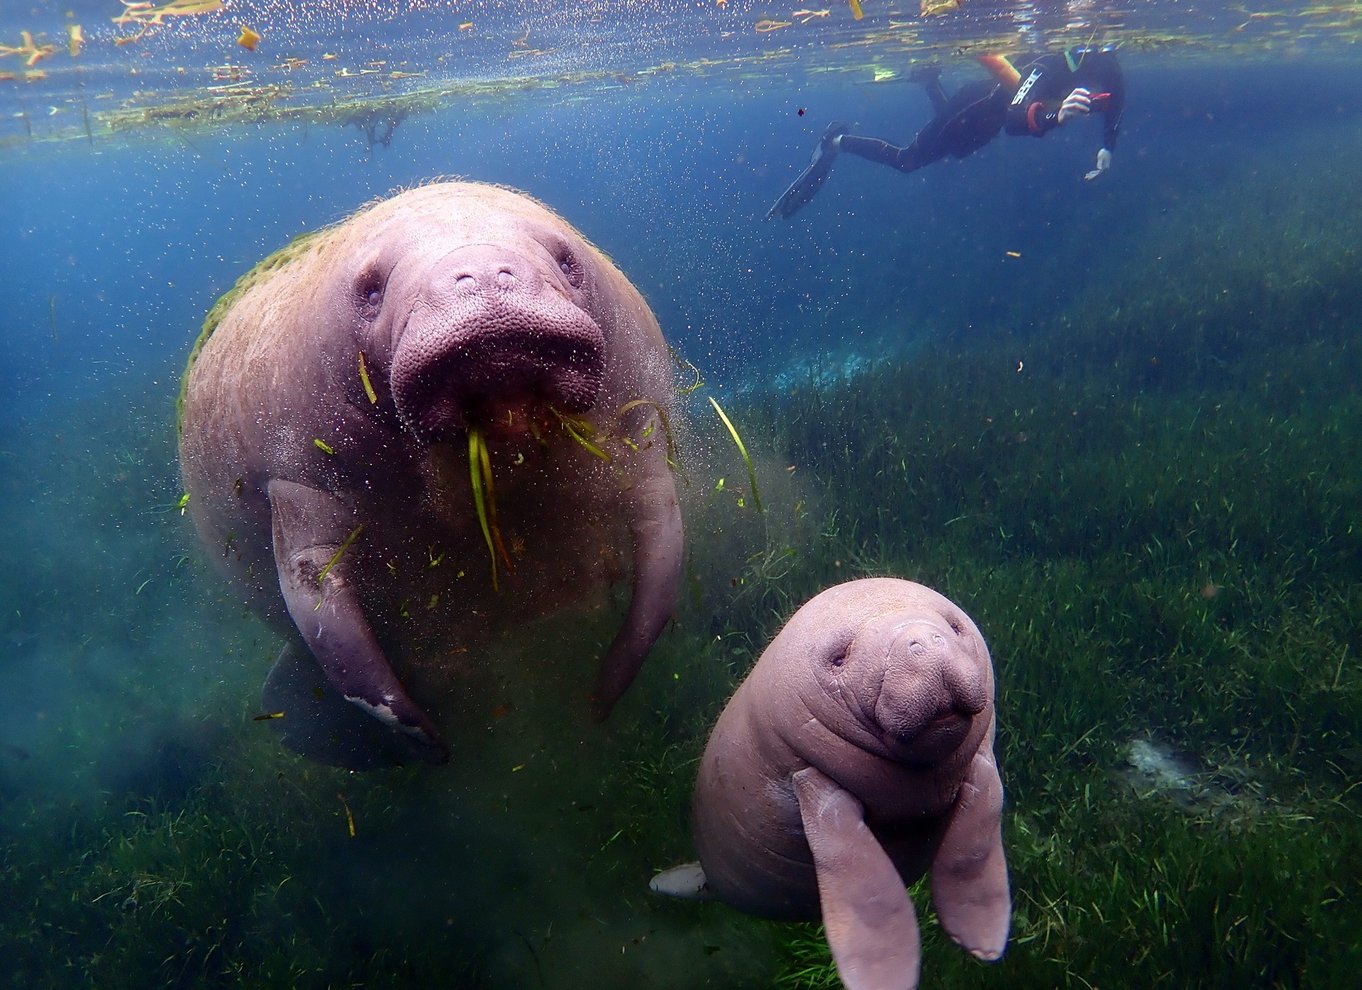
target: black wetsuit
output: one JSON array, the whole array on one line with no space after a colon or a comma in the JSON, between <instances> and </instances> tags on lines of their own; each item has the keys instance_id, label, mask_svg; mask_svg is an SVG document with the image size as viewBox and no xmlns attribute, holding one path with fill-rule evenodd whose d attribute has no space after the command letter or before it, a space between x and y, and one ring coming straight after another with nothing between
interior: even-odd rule
<instances>
[{"instance_id":1,"label":"black wetsuit","mask_svg":"<svg viewBox=\"0 0 1362 990\"><path fill-rule=\"evenodd\" d=\"M1022 70L1020 83L1007 107L1006 128L1008 134L1041 136L1058 125L1058 111L1061 103L1075 87L1087 88L1092 95L1109 94L1099 108L1104 115L1103 147L1110 151L1114 150L1124 109L1124 85L1122 72L1114 51L1100 50L1069 56L1061 53L1042 56ZM1068 60L1072 57L1077 67L1070 69Z\"/></svg>"},{"instance_id":2,"label":"black wetsuit","mask_svg":"<svg viewBox=\"0 0 1362 990\"><path fill-rule=\"evenodd\" d=\"M1042 136L1058 125L1058 107L1074 88L1085 87L1093 94L1109 93L1099 109L1104 115L1103 147L1113 151L1124 107L1124 82L1114 51L1090 51L1069 56L1062 53L1044 55L1024 66L1016 90L992 80L971 81L947 99L937 78L923 80L937 113L907 147L897 147L881 139L848 134L842 135L837 149L908 173L947 156L961 159L989 143L1004 126L1008 134ZM1077 67L1070 69L1070 56Z\"/></svg>"}]
</instances>

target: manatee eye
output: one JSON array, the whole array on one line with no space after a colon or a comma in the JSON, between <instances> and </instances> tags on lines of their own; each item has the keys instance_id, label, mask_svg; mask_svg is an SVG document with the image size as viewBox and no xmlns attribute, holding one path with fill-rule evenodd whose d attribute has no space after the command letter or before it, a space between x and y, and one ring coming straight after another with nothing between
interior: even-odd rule
<instances>
[{"instance_id":1,"label":"manatee eye","mask_svg":"<svg viewBox=\"0 0 1362 990\"><path fill-rule=\"evenodd\" d=\"M354 296L356 308L363 318L372 319L377 316L383 301L384 281L380 270L371 267L362 272L355 282Z\"/></svg>"},{"instance_id":2,"label":"manatee eye","mask_svg":"<svg viewBox=\"0 0 1362 990\"><path fill-rule=\"evenodd\" d=\"M579 289L583 287L585 280L585 269L572 252L565 250L559 256L558 261L560 270L573 288Z\"/></svg>"},{"instance_id":3,"label":"manatee eye","mask_svg":"<svg viewBox=\"0 0 1362 990\"><path fill-rule=\"evenodd\" d=\"M847 651L843 650L833 655L830 661L830 665L835 668L840 668L846 663L847 657Z\"/></svg>"}]
</instances>

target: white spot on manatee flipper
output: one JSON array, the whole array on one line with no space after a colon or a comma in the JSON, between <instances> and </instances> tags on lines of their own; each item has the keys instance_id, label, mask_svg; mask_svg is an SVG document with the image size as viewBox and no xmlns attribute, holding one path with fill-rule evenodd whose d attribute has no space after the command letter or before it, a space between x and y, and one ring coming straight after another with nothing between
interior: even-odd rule
<instances>
[{"instance_id":1,"label":"white spot on manatee flipper","mask_svg":"<svg viewBox=\"0 0 1362 990\"><path fill-rule=\"evenodd\" d=\"M364 698L358 696L344 695L345 700L358 706L386 724L401 729L406 729L395 714L389 704L376 705ZM385 697L385 702L390 702L392 697Z\"/></svg>"},{"instance_id":2,"label":"white spot on manatee flipper","mask_svg":"<svg viewBox=\"0 0 1362 990\"><path fill-rule=\"evenodd\" d=\"M404 722L396 715L389 703L394 700L394 696L390 694L384 696L385 704L376 705L361 697L345 695L345 700L356 705L385 724L424 743L430 744L434 742L428 733L421 728Z\"/></svg>"},{"instance_id":3,"label":"white spot on manatee flipper","mask_svg":"<svg viewBox=\"0 0 1362 990\"><path fill-rule=\"evenodd\" d=\"M655 893L690 900L711 900L715 898L710 890L700 862L691 862L671 868L655 875L649 883L650 890Z\"/></svg>"}]
</instances>

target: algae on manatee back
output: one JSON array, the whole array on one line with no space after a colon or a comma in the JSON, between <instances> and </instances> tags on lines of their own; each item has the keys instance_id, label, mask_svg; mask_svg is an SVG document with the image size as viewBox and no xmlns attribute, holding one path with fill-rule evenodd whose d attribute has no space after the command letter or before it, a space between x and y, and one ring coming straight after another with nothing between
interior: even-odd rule
<instances>
[{"instance_id":1,"label":"algae on manatee back","mask_svg":"<svg viewBox=\"0 0 1362 990\"><path fill-rule=\"evenodd\" d=\"M328 231L331 227L322 227L317 230L305 232L296 236L285 245L259 262L239 278L232 287L220 296L209 311L201 325L200 332L190 350L182 376L176 402L176 424L177 434L182 428L183 414L186 386L189 373L207 341L216 329L225 315L242 295L269 276L301 257L318 236Z\"/></svg>"}]
</instances>

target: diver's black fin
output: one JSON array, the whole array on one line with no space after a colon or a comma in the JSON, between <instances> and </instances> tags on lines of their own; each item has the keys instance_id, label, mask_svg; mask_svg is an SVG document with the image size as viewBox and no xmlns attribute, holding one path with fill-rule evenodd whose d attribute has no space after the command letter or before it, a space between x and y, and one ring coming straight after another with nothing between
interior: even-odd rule
<instances>
[{"instance_id":1,"label":"diver's black fin","mask_svg":"<svg viewBox=\"0 0 1362 990\"><path fill-rule=\"evenodd\" d=\"M848 126L840 122L833 122L828 125L807 167L767 211L766 220L778 216L788 218L809 202L821 187L829 172L837 152L836 139L848 132Z\"/></svg>"},{"instance_id":2,"label":"diver's black fin","mask_svg":"<svg viewBox=\"0 0 1362 990\"><path fill-rule=\"evenodd\" d=\"M281 651L267 678L262 694L265 713L275 716L268 721L280 731L284 744L301 755L318 762L354 770L368 770L424 762L417 743L344 699L331 684L313 656L298 643L289 642Z\"/></svg>"}]
</instances>

